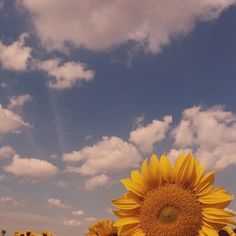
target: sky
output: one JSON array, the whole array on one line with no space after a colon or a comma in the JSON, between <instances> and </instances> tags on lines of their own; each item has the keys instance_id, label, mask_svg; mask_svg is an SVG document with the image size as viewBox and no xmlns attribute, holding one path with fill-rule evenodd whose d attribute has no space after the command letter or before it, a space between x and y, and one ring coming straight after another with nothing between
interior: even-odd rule
<instances>
[{"instance_id":1,"label":"sky","mask_svg":"<svg viewBox=\"0 0 236 236\"><path fill-rule=\"evenodd\" d=\"M48 228L58 236L83 236L88 226L101 218L116 219L112 214L111 200L119 197L124 191L119 179L128 177L131 170L139 168L142 161L153 153L160 155L166 152L173 161L180 152L192 152L207 168L216 170L216 185L223 186L232 194L236 194L235 186L236 144L236 30L236 0L230 0L101 0L0 0L0 208L1 226L7 230L8 235L17 230L31 229L38 232ZM236 212L235 200L228 208Z\"/></svg>"}]
</instances>

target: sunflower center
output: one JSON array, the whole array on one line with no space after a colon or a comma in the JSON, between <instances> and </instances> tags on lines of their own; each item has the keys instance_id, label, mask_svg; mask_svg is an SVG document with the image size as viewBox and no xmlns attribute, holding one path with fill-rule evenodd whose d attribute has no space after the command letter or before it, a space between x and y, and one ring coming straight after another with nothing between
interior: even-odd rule
<instances>
[{"instance_id":1,"label":"sunflower center","mask_svg":"<svg viewBox=\"0 0 236 236\"><path fill-rule=\"evenodd\" d=\"M159 219L165 223L170 223L176 220L178 215L178 210L174 207L171 206L167 206L162 209L161 210L159 216L158 214Z\"/></svg>"},{"instance_id":2,"label":"sunflower center","mask_svg":"<svg viewBox=\"0 0 236 236\"><path fill-rule=\"evenodd\" d=\"M139 217L141 227L147 236L189 236L194 236L198 235L198 232L201 227L202 218L201 211L201 206L192 192L181 187L176 184L170 184L161 187L158 189L151 191L144 200L141 206Z\"/></svg>"}]
</instances>

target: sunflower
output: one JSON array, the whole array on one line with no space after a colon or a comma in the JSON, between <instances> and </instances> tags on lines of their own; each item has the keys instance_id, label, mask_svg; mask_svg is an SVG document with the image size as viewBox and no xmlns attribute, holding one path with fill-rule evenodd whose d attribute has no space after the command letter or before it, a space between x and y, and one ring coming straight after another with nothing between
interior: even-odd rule
<instances>
[{"instance_id":1,"label":"sunflower","mask_svg":"<svg viewBox=\"0 0 236 236\"><path fill-rule=\"evenodd\" d=\"M126 236L199 236L218 236L218 231L228 224L234 224L233 219L234 214L223 209L234 199L222 187L213 187L214 177L214 171L203 174L204 168L199 163L192 154L185 154L181 153L178 157L174 165L172 165L167 156L163 155L159 160L156 155L152 155L149 162L146 160L142 163L141 172L135 170L131 172L131 177L126 179L121 180L127 191L121 198L111 201L119 210L114 212L119 218L114 225L119 228L119 235Z\"/></svg>"},{"instance_id":2,"label":"sunflower","mask_svg":"<svg viewBox=\"0 0 236 236\"><path fill-rule=\"evenodd\" d=\"M41 233L42 235L43 236L53 236L53 235L49 230L45 230Z\"/></svg>"},{"instance_id":3,"label":"sunflower","mask_svg":"<svg viewBox=\"0 0 236 236\"><path fill-rule=\"evenodd\" d=\"M222 230L220 230L218 234L220 235L218 236L236 236L236 229L233 229L229 226L225 226Z\"/></svg>"},{"instance_id":4,"label":"sunflower","mask_svg":"<svg viewBox=\"0 0 236 236\"><path fill-rule=\"evenodd\" d=\"M26 230L25 233L26 236L31 236L32 232L31 230Z\"/></svg>"},{"instance_id":5,"label":"sunflower","mask_svg":"<svg viewBox=\"0 0 236 236\"><path fill-rule=\"evenodd\" d=\"M105 220L100 220L98 221L94 224L89 227L89 232L85 235L88 236L117 236L117 228L115 227L114 226L112 221L107 219L103 219Z\"/></svg>"}]
</instances>

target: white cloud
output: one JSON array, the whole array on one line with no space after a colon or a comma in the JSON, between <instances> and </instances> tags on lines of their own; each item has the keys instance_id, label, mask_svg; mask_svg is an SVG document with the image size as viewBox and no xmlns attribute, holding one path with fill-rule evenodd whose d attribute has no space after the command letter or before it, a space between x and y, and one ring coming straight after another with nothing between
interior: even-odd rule
<instances>
[{"instance_id":1,"label":"white cloud","mask_svg":"<svg viewBox=\"0 0 236 236\"><path fill-rule=\"evenodd\" d=\"M72 213L73 215L82 216L85 214L82 210L76 210L78 211L73 211Z\"/></svg>"},{"instance_id":2,"label":"white cloud","mask_svg":"<svg viewBox=\"0 0 236 236\"><path fill-rule=\"evenodd\" d=\"M9 165L4 167L4 170L17 176L27 177L35 179L48 177L52 176L56 174L58 170L56 166L53 165L47 161L33 158L20 158L16 155L13 159L12 163Z\"/></svg>"},{"instance_id":3,"label":"white cloud","mask_svg":"<svg viewBox=\"0 0 236 236\"><path fill-rule=\"evenodd\" d=\"M63 225L68 226L73 226L71 227L75 226L79 226L82 224L80 222L72 219L68 220L67 220L63 222Z\"/></svg>"},{"instance_id":4,"label":"white cloud","mask_svg":"<svg viewBox=\"0 0 236 236\"><path fill-rule=\"evenodd\" d=\"M17 114L7 109L3 108L1 104L0 105L0 134L13 133L19 133L19 129L22 127L30 127L30 124L23 121L23 118Z\"/></svg>"},{"instance_id":5,"label":"white cloud","mask_svg":"<svg viewBox=\"0 0 236 236\"><path fill-rule=\"evenodd\" d=\"M50 157L50 158L55 159L59 158L58 157L58 155L54 153L55 154L51 154Z\"/></svg>"},{"instance_id":6,"label":"white cloud","mask_svg":"<svg viewBox=\"0 0 236 236\"><path fill-rule=\"evenodd\" d=\"M9 109L19 109L23 107L25 103L29 102L30 100L31 102L32 96L28 94L23 94L25 95L15 96L11 97L10 100L10 104L8 106Z\"/></svg>"},{"instance_id":7,"label":"white cloud","mask_svg":"<svg viewBox=\"0 0 236 236\"><path fill-rule=\"evenodd\" d=\"M164 139L172 121L172 117L170 116L165 116L162 121L157 120L153 120L152 123L148 124L149 125L143 126L139 125L139 127L131 132L130 134L129 141L133 143L144 153L149 153L153 151L153 148L156 143Z\"/></svg>"},{"instance_id":8,"label":"white cloud","mask_svg":"<svg viewBox=\"0 0 236 236\"><path fill-rule=\"evenodd\" d=\"M6 83L0 83L0 88L4 88L8 85Z\"/></svg>"},{"instance_id":9,"label":"white cloud","mask_svg":"<svg viewBox=\"0 0 236 236\"><path fill-rule=\"evenodd\" d=\"M50 198L47 200L49 205L57 208L64 209L70 208L71 206L67 204L64 204L63 201L62 203L60 199L54 198Z\"/></svg>"},{"instance_id":10,"label":"white cloud","mask_svg":"<svg viewBox=\"0 0 236 236\"><path fill-rule=\"evenodd\" d=\"M200 106L194 106L194 107L184 110L182 115L182 119L177 127L172 131L172 135L174 139L174 144L176 149L192 149L198 158L204 163L209 166L217 168L223 168L227 166L232 164L236 164L235 154L236 152L236 115L231 112L225 111L222 106L215 106L209 109L204 109Z\"/></svg>"},{"instance_id":11,"label":"white cloud","mask_svg":"<svg viewBox=\"0 0 236 236\"><path fill-rule=\"evenodd\" d=\"M7 196L4 196L0 197L0 205L4 205L8 204L19 205L19 204L20 203L11 197Z\"/></svg>"},{"instance_id":12,"label":"white cloud","mask_svg":"<svg viewBox=\"0 0 236 236\"><path fill-rule=\"evenodd\" d=\"M91 222L92 221L96 221L97 219L93 217L86 217L85 220Z\"/></svg>"},{"instance_id":13,"label":"white cloud","mask_svg":"<svg viewBox=\"0 0 236 236\"><path fill-rule=\"evenodd\" d=\"M16 153L14 149L12 147L8 146L4 146L0 148L0 160L2 159L9 158L13 157Z\"/></svg>"},{"instance_id":14,"label":"white cloud","mask_svg":"<svg viewBox=\"0 0 236 236\"><path fill-rule=\"evenodd\" d=\"M84 157L84 156L81 155L81 151L74 151L70 153L64 153L63 156L63 161L68 162L77 162L85 158Z\"/></svg>"},{"instance_id":15,"label":"white cloud","mask_svg":"<svg viewBox=\"0 0 236 236\"><path fill-rule=\"evenodd\" d=\"M86 137L85 135L85 140L91 140L93 137L93 135L87 135Z\"/></svg>"},{"instance_id":16,"label":"white cloud","mask_svg":"<svg viewBox=\"0 0 236 236\"><path fill-rule=\"evenodd\" d=\"M87 82L93 79L95 73L91 70L87 69L85 64L78 62L71 61L63 63L57 58L55 58L39 63L38 68L47 72L49 76L53 76L52 77L48 84L50 88L57 89L67 89L72 87L81 81L87 81Z\"/></svg>"},{"instance_id":17,"label":"white cloud","mask_svg":"<svg viewBox=\"0 0 236 236\"><path fill-rule=\"evenodd\" d=\"M29 10L32 14L32 18L39 36L48 47L62 47L65 43L69 42L77 46L82 46L94 50L103 50L121 44L130 40L136 41L142 44L145 43L150 51L155 52L159 52L163 46L169 44L171 40L187 33L193 29L197 22L202 21L208 21L219 17L222 11L235 4L235 0L149 0L145 1L141 0L125 0L127 1L115 0L111 1L107 0L98 1L94 0L89 1L85 0L50 0L42 0L38 1L32 0L22 0L18 1Z\"/></svg>"},{"instance_id":18,"label":"white cloud","mask_svg":"<svg viewBox=\"0 0 236 236\"><path fill-rule=\"evenodd\" d=\"M135 129L143 125L143 124L145 120L145 116L147 115L144 114L138 117L135 117L133 124L133 129Z\"/></svg>"},{"instance_id":19,"label":"white cloud","mask_svg":"<svg viewBox=\"0 0 236 236\"><path fill-rule=\"evenodd\" d=\"M127 169L125 168L136 167L142 159L141 155L135 146L117 137L113 136L114 137L103 137L103 139L96 144L92 146L88 146L83 148L79 151L75 151L71 153L63 154L63 160L69 162L84 161L79 167L68 166L66 171L73 172L77 172L83 175L95 175L101 173L101 174Z\"/></svg>"},{"instance_id":20,"label":"white cloud","mask_svg":"<svg viewBox=\"0 0 236 236\"><path fill-rule=\"evenodd\" d=\"M25 43L25 37L27 37L27 34L22 34L19 39L20 40L16 41L9 45L4 45L0 40L0 61L4 69L14 70L19 71L23 71L27 69L28 60L31 58L31 53L32 49L31 48L24 45Z\"/></svg>"},{"instance_id":21,"label":"white cloud","mask_svg":"<svg viewBox=\"0 0 236 236\"><path fill-rule=\"evenodd\" d=\"M102 175L94 176L89 179L88 178L85 182L85 185L84 186L85 190L89 190L89 191L94 189L99 186L103 186L108 185L110 178L107 176L103 174Z\"/></svg>"}]
</instances>

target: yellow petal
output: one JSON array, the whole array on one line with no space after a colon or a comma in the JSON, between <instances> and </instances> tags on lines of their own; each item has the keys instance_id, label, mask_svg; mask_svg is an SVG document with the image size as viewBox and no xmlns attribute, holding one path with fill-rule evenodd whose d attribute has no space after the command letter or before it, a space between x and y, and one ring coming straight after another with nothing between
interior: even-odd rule
<instances>
[{"instance_id":1,"label":"yellow petal","mask_svg":"<svg viewBox=\"0 0 236 236\"><path fill-rule=\"evenodd\" d=\"M168 183L173 183L174 177L174 168L168 159L166 155L162 155L160 159L160 162L162 174L164 180Z\"/></svg>"},{"instance_id":2,"label":"yellow petal","mask_svg":"<svg viewBox=\"0 0 236 236\"><path fill-rule=\"evenodd\" d=\"M140 229L136 231L133 235L134 236L145 236L145 233Z\"/></svg>"},{"instance_id":3,"label":"yellow petal","mask_svg":"<svg viewBox=\"0 0 236 236\"><path fill-rule=\"evenodd\" d=\"M144 197L146 194L146 190L142 188L142 186L133 181L129 179L122 179L121 181L122 183L128 191L130 191L140 197Z\"/></svg>"},{"instance_id":4,"label":"yellow petal","mask_svg":"<svg viewBox=\"0 0 236 236\"><path fill-rule=\"evenodd\" d=\"M149 187L150 190L151 186L151 178L148 165L147 162L146 158L145 161L143 163L141 168L141 172L145 185Z\"/></svg>"},{"instance_id":5,"label":"yellow petal","mask_svg":"<svg viewBox=\"0 0 236 236\"><path fill-rule=\"evenodd\" d=\"M202 226L202 231L208 236L219 236L217 231L213 229L208 228L204 226Z\"/></svg>"},{"instance_id":6,"label":"yellow petal","mask_svg":"<svg viewBox=\"0 0 236 236\"><path fill-rule=\"evenodd\" d=\"M127 218L122 218L116 221L114 224L115 227L122 227L126 225L138 224L140 221L138 217L125 217Z\"/></svg>"},{"instance_id":7,"label":"yellow petal","mask_svg":"<svg viewBox=\"0 0 236 236\"><path fill-rule=\"evenodd\" d=\"M140 188L144 191L142 192L147 192L147 189L145 185L143 177L138 170L135 170L131 172L131 180L135 182L136 184L140 186Z\"/></svg>"},{"instance_id":8,"label":"yellow petal","mask_svg":"<svg viewBox=\"0 0 236 236\"><path fill-rule=\"evenodd\" d=\"M149 168L150 168L151 182L153 188L161 186L160 185L162 180L162 176L160 163L157 156L156 155L152 155L150 159Z\"/></svg>"},{"instance_id":9,"label":"yellow petal","mask_svg":"<svg viewBox=\"0 0 236 236\"><path fill-rule=\"evenodd\" d=\"M196 194L200 193L213 184L213 183L215 179L214 171L210 172L202 176L199 181L197 186L196 186L194 190L196 191Z\"/></svg>"},{"instance_id":10,"label":"yellow petal","mask_svg":"<svg viewBox=\"0 0 236 236\"><path fill-rule=\"evenodd\" d=\"M121 232L120 233L121 236L132 236L136 235L136 236L140 235L145 236L145 235L140 227L140 225L138 224L136 225L127 225L123 227L122 228Z\"/></svg>"},{"instance_id":11,"label":"yellow petal","mask_svg":"<svg viewBox=\"0 0 236 236\"><path fill-rule=\"evenodd\" d=\"M130 210L135 209L140 207L140 205L136 200L132 198L123 197L119 199L112 200L113 205L117 207L118 208L126 210Z\"/></svg>"},{"instance_id":12,"label":"yellow petal","mask_svg":"<svg viewBox=\"0 0 236 236\"><path fill-rule=\"evenodd\" d=\"M198 200L203 204L207 205L211 205L211 207L223 208L227 207L232 200L233 200L233 196L229 195L224 189L220 188L215 188L213 189L212 189L205 195L198 197Z\"/></svg>"},{"instance_id":13,"label":"yellow petal","mask_svg":"<svg viewBox=\"0 0 236 236\"><path fill-rule=\"evenodd\" d=\"M187 187L192 186L194 185L196 176L195 165L194 158L193 160L192 154L188 154L187 156L183 153L179 155L175 165L175 180L177 184Z\"/></svg>"},{"instance_id":14,"label":"yellow petal","mask_svg":"<svg viewBox=\"0 0 236 236\"><path fill-rule=\"evenodd\" d=\"M135 209L125 210L123 209L119 211L113 211L113 213L117 216L121 218L123 217L127 217L135 215L138 215L139 211L139 209L137 208Z\"/></svg>"},{"instance_id":15,"label":"yellow petal","mask_svg":"<svg viewBox=\"0 0 236 236\"><path fill-rule=\"evenodd\" d=\"M224 223L215 223L209 222L205 220L202 221L204 222L202 222L204 226L211 229L218 230L218 231L222 229L225 225Z\"/></svg>"},{"instance_id":16,"label":"yellow petal","mask_svg":"<svg viewBox=\"0 0 236 236\"><path fill-rule=\"evenodd\" d=\"M196 178L194 186L195 188L198 184L203 175L203 172L205 168L199 164L199 162L196 158L194 162L195 162L196 176Z\"/></svg>"},{"instance_id":17,"label":"yellow petal","mask_svg":"<svg viewBox=\"0 0 236 236\"><path fill-rule=\"evenodd\" d=\"M198 236L208 236L201 230L199 230L199 232Z\"/></svg>"},{"instance_id":18,"label":"yellow petal","mask_svg":"<svg viewBox=\"0 0 236 236\"><path fill-rule=\"evenodd\" d=\"M233 224L233 217L236 215L232 213L222 209L212 208L203 208L202 215L203 215L203 219L208 222L214 223L225 224L225 225L229 224Z\"/></svg>"}]
</instances>

